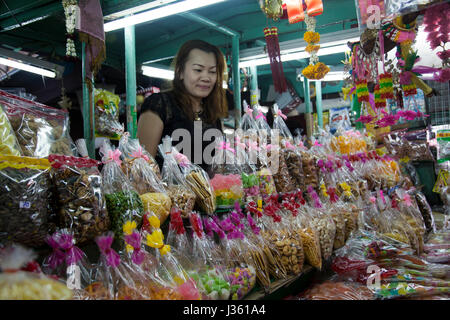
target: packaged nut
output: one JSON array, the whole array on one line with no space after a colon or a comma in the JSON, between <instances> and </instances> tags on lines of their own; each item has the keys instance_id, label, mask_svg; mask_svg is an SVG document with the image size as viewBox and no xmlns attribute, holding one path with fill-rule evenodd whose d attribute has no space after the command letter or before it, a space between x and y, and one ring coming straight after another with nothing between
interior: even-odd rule
<instances>
[{"instance_id":1,"label":"packaged nut","mask_svg":"<svg viewBox=\"0 0 450 320\"><path fill-rule=\"evenodd\" d=\"M314 189L317 189L319 185L318 169L315 158L308 152L303 151L301 154L302 164L304 175L305 175L304 180L304 185L307 186L311 185Z\"/></svg>"},{"instance_id":2,"label":"packaged nut","mask_svg":"<svg viewBox=\"0 0 450 320\"><path fill-rule=\"evenodd\" d=\"M295 190L295 186L293 181L289 173L284 154L281 150L278 145L268 145L264 146L268 149L268 156L271 162L271 166L275 171L272 172L276 188L278 192L283 193L291 192Z\"/></svg>"},{"instance_id":3,"label":"packaged nut","mask_svg":"<svg viewBox=\"0 0 450 320\"><path fill-rule=\"evenodd\" d=\"M0 194L2 198L0 202L0 242L16 242L31 247L38 247L44 244L47 234L54 231L55 226L51 223L50 214L51 213L50 202L51 193L50 164L47 159L38 159L34 158L0 155Z\"/></svg>"},{"instance_id":4,"label":"packaged nut","mask_svg":"<svg viewBox=\"0 0 450 320\"><path fill-rule=\"evenodd\" d=\"M172 204L177 206L181 210L181 214L183 218L187 218L194 208L195 204L196 196L191 190L187 188L182 185L168 185L168 193L172 202Z\"/></svg>"},{"instance_id":5,"label":"packaged nut","mask_svg":"<svg viewBox=\"0 0 450 320\"><path fill-rule=\"evenodd\" d=\"M305 179L305 175L303 171L303 166L301 157L300 153L296 151L294 147L288 140L284 140L283 142L285 146L282 151L284 155L289 173L295 183L296 187L302 190L306 190Z\"/></svg>"},{"instance_id":6,"label":"packaged nut","mask_svg":"<svg viewBox=\"0 0 450 320\"><path fill-rule=\"evenodd\" d=\"M78 244L83 244L93 239L109 229L110 223L109 217L106 208L106 203L101 189L102 185L102 181L98 166L99 162L92 159L81 158L58 155L50 155L48 158L52 166L51 173L52 179L57 191L58 212L61 228L69 228L73 233Z\"/></svg>"}]
</instances>

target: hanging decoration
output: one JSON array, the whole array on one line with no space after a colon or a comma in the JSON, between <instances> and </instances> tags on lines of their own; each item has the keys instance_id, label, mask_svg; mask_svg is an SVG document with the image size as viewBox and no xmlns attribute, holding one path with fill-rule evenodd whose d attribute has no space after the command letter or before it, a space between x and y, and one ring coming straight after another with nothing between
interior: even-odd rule
<instances>
[{"instance_id":1,"label":"hanging decoration","mask_svg":"<svg viewBox=\"0 0 450 320\"><path fill-rule=\"evenodd\" d=\"M278 28L273 27L271 28L264 28L264 32L268 54L269 55L270 63L274 85L276 92L281 93L285 92L287 89L287 85L286 80L284 76L283 68L280 54L280 50L278 38Z\"/></svg>"},{"instance_id":2,"label":"hanging decoration","mask_svg":"<svg viewBox=\"0 0 450 320\"><path fill-rule=\"evenodd\" d=\"M381 96L381 93L380 84L377 84L374 89L375 102L375 106L377 110L381 108L382 108L386 107L387 103L386 99Z\"/></svg>"},{"instance_id":3,"label":"hanging decoration","mask_svg":"<svg viewBox=\"0 0 450 320\"><path fill-rule=\"evenodd\" d=\"M399 66L402 71L400 75L400 84L402 85L403 93L405 97L412 96L417 94L417 88L412 78L413 76L417 76L418 74L412 71L414 65L418 59L417 52L409 53L406 57L406 59L403 58L401 52L401 47L398 47L397 55L398 61Z\"/></svg>"},{"instance_id":4,"label":"hanging decoration","mask_svg":"<svg viewBox=\"0 0 450 320\"><path fill-rule=\"evenodd\" d=\"M291 24L297 23L305 20L305 14L304 9L306 9L308 13L308 16L312 17L319 15L323 13L323 5L322 0L284 0L285 4L282 6L286 8L289 21L290 25Z\"/></svg>"},{"instance_id":5,"label":"hanging decoration","mask_svg":"<svg viewBox=\"0 0 450 320\"><path fill-rule=\"evenodd\" d=\"M371 29L366 29L361 36L360 42L357 42L352 45L352 61L353 73L352 75L354 79L365 79L369 82L376 82L378 75L378 60L380 56L380 43L377 30ZM373 48L371 52L366 52L363 48L370 47L365 44L369 42L373 42Z\"/></svg>"},{"instance_id":6,"label":"hanging decoration","mask_svg":"<svg viewBox=\"0 0 450 320\"><path fill-rule=\"evenodd\" d=\"M66 22L66 60L73 60L77 59L75 44L74 39L75 41L75 35L74 33L76 25L77 0L62 0L62 3L64 10Z\"/></svg>"},{"instance_id":7,"label":"hanging decoration","mask_svg":"<svg viewBox=\"0 0 450 320\"><path fill-rule=\"evenodd\" d=\"M330 70L328 66L321 62L319 60L317 53L320 48L318 44L320 41L320 34L315 31L316 25L316 20L313 16L309 16L309 10L308 14L305 18L305 22L307 26L307 31L304 35L304 41L308 44L305 50L310 54L310 58L309 65L303 69L302 74L307 78L311 80L318 80L323 79Z\"/></svg>"},{"instance_id":8,"label":"hanging decoration","mask_svg":"<svg viewBox=\"0 0 450 320\"><path fill-rule=\"evenodd\" d=\"M446 82L450 81L450 49L446 49L446 45L449 41L450 31L450 3L444 3L428 8L425 13L423 22L425 27L425 32L428 32L427 39L432 50L442 47L442 51L437 52L437 56L442 60L442 68L439 70L434 70L434 80L441 82Z\"/></svg>"},{"instance_id":9,"label":"hanging decoration","mask_svg":"<svg viewBox=\"0 0 450 320\"><path fill-rule=\"evenodd\" d=\"M275 21L279 20L283 14L282 1L283 0L259 0L261 10L262 10L267 17L274 20Z\"/></svg>"},{"instance_id":10,"label":"hanging decoration","mask_svg":"<svg viewBox=\"0 0 450 320\"><path fill-rule=\"evenodd\" d=\"M379 82L380 98L383 99L393 99L394 97L393 77L392 73L388 72L379 75Z\"/></svg>"}]
</instances>

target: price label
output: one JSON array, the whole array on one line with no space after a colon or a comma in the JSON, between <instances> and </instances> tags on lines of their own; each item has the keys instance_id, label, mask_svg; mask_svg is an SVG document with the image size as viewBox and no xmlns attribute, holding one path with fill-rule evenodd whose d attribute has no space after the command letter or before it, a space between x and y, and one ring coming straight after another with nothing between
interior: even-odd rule
<instances>
[{"instance_id":1,"label":"price label","mask_svg":"<svg viewBox=\"0 0 450 320\"><path fill-rule=\"evenodd\" d=\"M31 208L31 202L27 201L20 201L19 206L22 210L22 208L29 209Z\"/></svg>"}]
</instances>

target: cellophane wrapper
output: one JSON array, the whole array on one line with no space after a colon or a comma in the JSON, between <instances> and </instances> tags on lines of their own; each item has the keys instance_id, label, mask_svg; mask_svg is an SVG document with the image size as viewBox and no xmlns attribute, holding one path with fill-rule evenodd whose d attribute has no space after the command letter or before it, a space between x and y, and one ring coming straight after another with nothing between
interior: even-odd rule
<instances>
[{"instance_id":1,"label":"cellophane wrapper","mask_svg":"<svg viewBox=\"0 0 450 320\"><path fill-rule=\"evenodd\" d=\"M76 148L69 134L69 116L67 111L54 108L0 91L0 104L6 114L13 129L24 156L41 158L46 157L50 154L76 155Z\"/></svg>"},{"instance_id":2,"label":"cellophane wrapper","mask_svg":"<svg viewBox=\"0 0 450 320\"><path fill-rule=\"evenodd\" d=\"M103 186L103 190L105 197L107 210L111 221L111 229L114 233L116 242L123 245L123 235L122 228L126 221L131 220L136 222L138 227L141 225L144 212L144 207L141 198L121 169L119 160L120 150L113 150L109 142L105 141L100 151L103 158L104 165L101 171ZM110 157L116 157L115 161ZM116 152L116 156L112 155Z\"/></svg>"},{"instance_id":3,"label":"cellophane wrapper","mask_svg":"<svg viewBox=\"0 0 450 320\"><path fill-rule=\"evenodd\" d=\"M38 247L44 244L47 235L55 230L53 211L51 207L52 199L52 185L50 177L50 164L46 158L39 159L27 157L6 156L0 155L0 190L3 198L0 202L0 242L16 242L31 247Z\"/></svg>"},{"instance_id":4,"label":"cellophane wrapper","mask_svg":"<svg viewBox=\"0 0 450 320\"><path fill-rule=\"evenodd\" d=\"M196 200L196 194L193 192L179 168L174 156L172 146L171 138L167 136L168 137L163 138L163 144L158 147L160 153L164 159L162 171L163 182L166 184L168 193L171 199L173 205L177 206L181 210L183 218L187 218L189 214L194 208Z\"/></svg>"},{"instance_id":5,"label":"cellophane wrapper","mask_svg":"<svg viewBox=\"0 0 450 320\"><path fill-rule=\"evenodd\" d=\"M5 112L2 105L0 103L0 153L6 155L22 156L22 151L20 146L17 140L15 133Z\"/></svg>"},{"instance_id":6,"label":"cellophane wrapper","mask_svg":"<svg viewBox=\"0 0 450 320\"><path fill-rule=\"evenodd\" d=\"M50 155L48 158L52 166L50 173L57 192L56 195L58 206L59 226L62 228L67 228L71 229L78 244L83 244L92 240L97 236L109 230L110 223L102 188L102 178L98 168L99 162L92 159L81 158L59 155Z\"/></svg>"}]
</instances>

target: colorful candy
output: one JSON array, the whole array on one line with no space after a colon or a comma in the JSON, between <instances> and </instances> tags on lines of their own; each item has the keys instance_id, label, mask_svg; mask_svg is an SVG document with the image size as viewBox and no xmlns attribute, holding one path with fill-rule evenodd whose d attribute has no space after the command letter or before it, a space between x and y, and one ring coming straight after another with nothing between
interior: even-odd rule
<instances>
[{"instance_id":1,"label":"colorful candy","mask_svg":"<svg viewBox=\"0 0 450 320\"><path fill-rule=\"evenodd\" d=\"M242 202L243 196L243 188L241 175L237 174L227 174L229 175L216 174L211 180L211 184L214 190L216 197L216 203L219 208L232 208L236 201Z\"/></svg>"}]
</instances>

